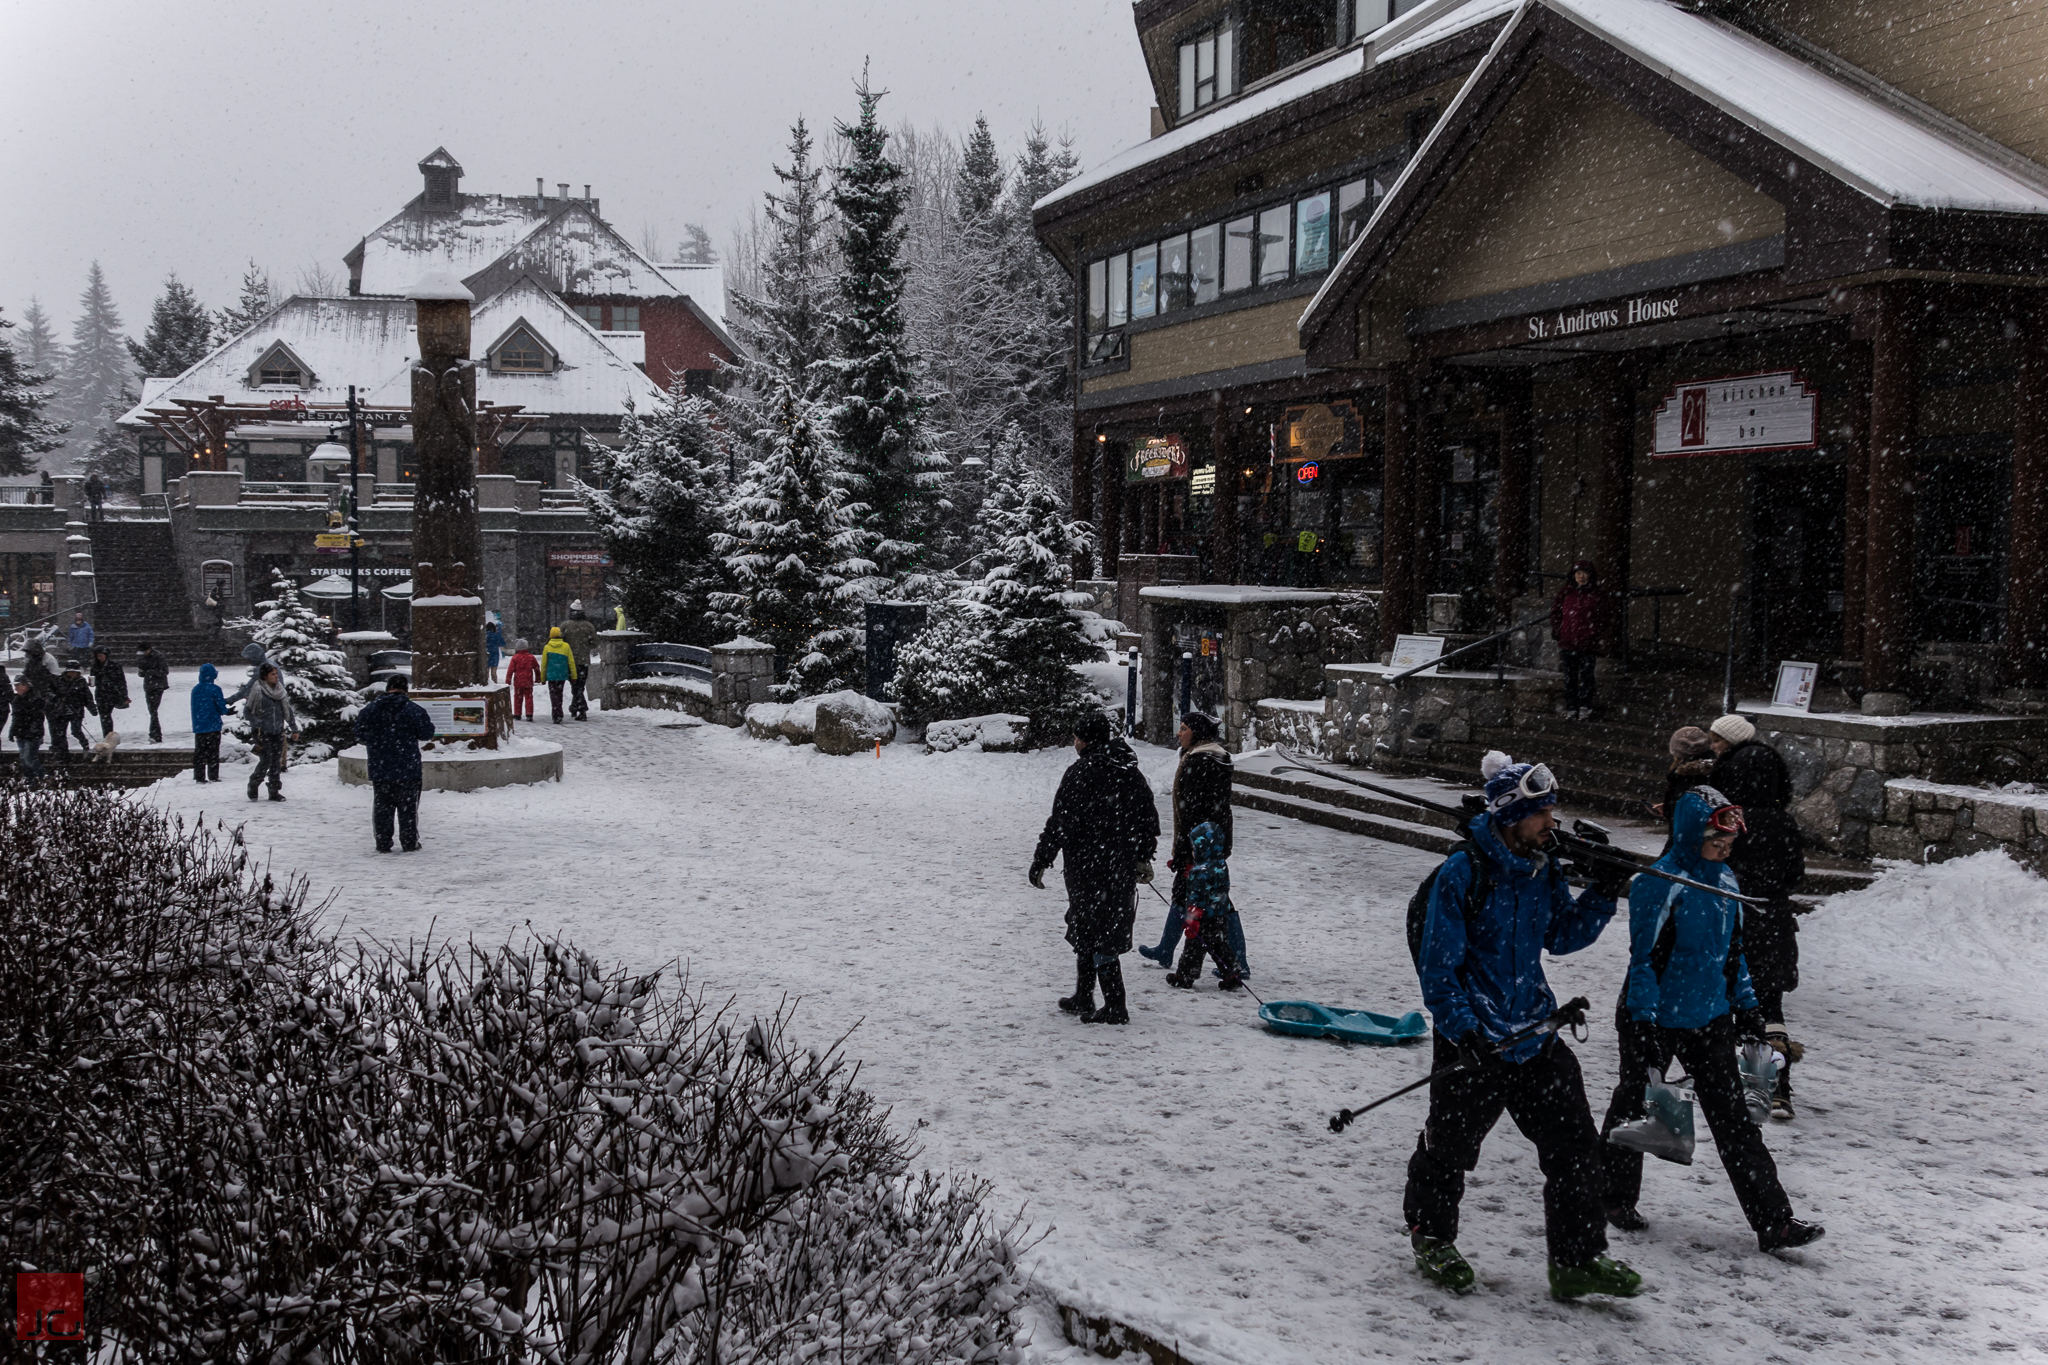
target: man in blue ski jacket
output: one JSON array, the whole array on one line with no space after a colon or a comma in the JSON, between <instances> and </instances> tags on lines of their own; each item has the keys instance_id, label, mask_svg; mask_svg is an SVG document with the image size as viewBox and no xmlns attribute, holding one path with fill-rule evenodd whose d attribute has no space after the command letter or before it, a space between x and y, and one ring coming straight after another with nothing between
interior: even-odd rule
<instances>
[{"instance_id":1,"label":"man in blue ski jacket","mask_svg":"<svg viewBox=\"0 0 2048 1365\"><path fill-rule=\"evenodd\" d=\"M1435 875L1418 961L1422 993L1434 1023L1434 1071L1457 1067L1431 1084L1428 1120L1409 1164L1404 1209L1417 1267L1426 1278L1462 1294L1472 1288L1475 1274L1454 1245L1466 1172L1475 1168L1482 1142L1504 1110L1536 1146L1544 1180L1550 1290L1560 1300L1590 1293L1633 1295L1641 1288L1641 1275L1607 1257L1598 1142L1576 1057L1552 1030L1508 1041L1550 1018L1557 1006L1543 970L1542 953L1564 955L1592 945L1615 913L1620 874L1601 871L1577 898L1545 846L1555 825L1556 783L1546 766L1512 762L1497 750L1485 756L1486 812L1470 821L1467 846L1453 852Z\"/></svg>"}]
</instances>

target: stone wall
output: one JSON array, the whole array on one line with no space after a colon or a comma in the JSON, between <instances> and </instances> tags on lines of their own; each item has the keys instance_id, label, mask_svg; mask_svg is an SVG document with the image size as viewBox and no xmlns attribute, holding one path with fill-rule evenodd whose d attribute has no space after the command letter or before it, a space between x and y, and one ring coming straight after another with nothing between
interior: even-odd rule
<instances>
[{"instance_id":1,"label":"stone wall","mask_svg":"<svg viewBox=\"0 0 2048 1365\"><path fill-rule=\"evenodd\" d=\"M713 700L713 685L696 679L670 676L623 679L616 684L617 703L620 707L680 711L716 723L729 723L721 719Z\"/></svg>"},{"instance_id":2,"label":"stone wall","mask_svg":"<svg viewBox=\"0 0 2048 1365\"><path fill-rule=\"evenodd\" d=\"M1369 658L1377 639L1377 594L1351 594L1222 586L1158 587L1141 598L1145 735L1154 743L1170 743L1178 712L1179 660L1176 627L1193 624L1220 631L1222 715L1226 747L1239 748L1257 735L1256 706L1268 698L1315 702L1325 695L1324 669L1331 663Z\"/></svg>"},{"instance_id":3,"label":"stone wall","mask_svg":"<svg viewBox=\"0 0 2048 1365\"><path fill-rule=\"evenodd\" d=\"M1516 671L1417 676L1392 685L1387 679L1394 670L1376 663L1335 664L1324 669L1326 700L1314 715L1283 704L1263 703L1257 711L1257 741L1262 745L1277 743L1306 747L1321 756L1345 763L1399 766L1428 759L1436 746L1469 742L1475 729L1507 728L1523 712L1546 713L1554 700L1557 681Z\"/></svg>"},{"instance_id":4,"label":"stone wall","mask_svg":"<svg viewBox=\"0 0 2048 1365\"><path fill-rule=\"evenodd\" d=\"M1915 861L1936 861L1995 849L2007 852L2023 863L2048 876L2048 792L1976 788L1901 778L1884 783L1880 816L1867 828L1870 856Z\"/></svg>"}]
</instances>

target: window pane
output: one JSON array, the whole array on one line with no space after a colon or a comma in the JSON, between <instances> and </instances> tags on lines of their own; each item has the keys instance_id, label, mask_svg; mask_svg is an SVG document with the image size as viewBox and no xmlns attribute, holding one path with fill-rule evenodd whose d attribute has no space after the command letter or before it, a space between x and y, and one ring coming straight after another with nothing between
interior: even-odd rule
<instances>
[{"instance_id":1,"label":"window pane","mask_svg":"<svg viewBox=\"0 0 2048 1365\"><path fill-rule=\"evenodd\" d=\"M1216 45L1214 37L1205 37L1194 44L1196 59L1196 80L1198 84L1208 83L1215 75Z\"/></svg>"},{"instance_id":2,"label":"window pane","mask_svg":"<svg viewBox=\"0 0 2048 1365\"><path fill-rule=\"evenodd\" d=\"M1367 34L1387 23L1391 17L1389 0L1356 0L1354 12L1354 36Z\"/></svg>"},{"instance_id":3,"label":"window pane","mask_svg":"<svg viewBox=\"0 0 2048 1365\"><path fill-rule=\"evenodd\" d=\"M1192 287L1188 269L1188 237L1182 233L1159 244L1159 312L1164 312L1186 308L1191 303Z\"/></svg>"},{"instance_id":4,"label":"window pane","mask_svg":"<svg viewBox=\"0 0 2048 1365\"><path fill-rule=\"evenodd\" d=\"M1223 291L1232 292L1246 288L1252 283L1254 218L1246 217L1229 222L1225 229Z\"/></svg>"},{"instance_id":5,"label":"window pane","mask_svg":"<svg viewBox=\"0 0 2048 1365\"><path fill-rule=\"evenodd\" d=\"M1149 245L1133 251L1131 258L1131 314L1133 318L1152 317L1157 311L1158 285L1158 270L1157 247Z\"/></svg>"},{"instance_id":6,"label":"window pane","mask_svg":"<svg viewBox=\"0 0 2048 1365\"><path fill-rule=\"evenodd\" d=\"M1228 96L1234 89L1234 27L1226 26L1220 29L1215 40L1216 90L1218 97Z\"/></svg>"},{"instance_id":7,"label":"window pane","mask_svg":"<svg viewBox=\"0 0 2048 1365\"><path fill-rule=\"evenodd\" d=\"M1189 239L1189 270L1192 285L1191 300L1197 304L1211 302L1219 296L1221 285L1219 251L1220 225L1211 225L1191 232Z\"/></svg>"},{"instance_id":8,"label":"window pane","mask_svg":"<svg viewBox=\"0 0 2048 1365\"><path fill-rule=\"evenodd\" d=\"M1373 183L1369 178L1355 181L1341 187L1338 193L1339 244L1346 247L1360 235L1371 216L1376 200L1373 190Z\"/></svg>"},{"instance_id":9,"label":"window pane","mask_svg":"<svg viewBox=\"0 0 2048 1365\"><path fill-rule=\"evenodd\" d=\"M1098 260L1088 266L1088 282L1087 331L1100 332L1106 325L1106 262Z\"/></svg>"},{"instance_id":10,"label":"window pane","mask_svg":"<svg viewBox=\"0 0 2048 1365\"><path fill-rule=\"evenodd\" d=\"M1196 70L1195 44L1183 44L1179 49L1179 69L1180 73L1179 102L1180 114L1185 116L1195 109Z\"/></svg>"},{"instance_id":11,"label":"window pane","mask_svg":"<svg viewBox=\"0 0 2048 1365\"><path fill-rule=\"evenodd\" d=\"M1300 199L1296 206L1296 240L1295 255L1296 273L1304 275L1317 273L1327 269L1330 263L1330 194L1326 192Z\"/></svg>"},{"instance_id":12,"label":"window pane","mask_svg":"<svg viewBox=\"0 0 2048 1365\"><path fill-rule=\"evenodd\" d=\"M1129 320L1129 257L1125 254L1119 254L1108 259L1108 312L1107 325L1112 328L1124 326Z\"/></svg>"},{"instance_id":13,"label":"window pane","mask_svg":"<svg viewBox=\"0 0 2048 1365\"><path fill-rule=\"evenodd\" d=\"M613 330L635 332L641 331L638 305L613 308L614 322Z\"/></svg>"},{"instance_id":14,"label":"window pane","mask_svg":"<svg viewBox=\"0 0 2048 1365\"><path fill-rule=\"evenodd\" d=\"M1287 279L1289 271L1290 208L1283 204L1261 212L1258 217L1258 283L1265 284Z\"/></svg>"}]
</instances>

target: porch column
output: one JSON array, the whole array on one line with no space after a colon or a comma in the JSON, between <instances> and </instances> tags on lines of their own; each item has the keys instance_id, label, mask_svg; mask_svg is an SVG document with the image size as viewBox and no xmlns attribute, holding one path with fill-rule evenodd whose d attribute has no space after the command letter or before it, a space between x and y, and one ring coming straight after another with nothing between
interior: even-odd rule
<instances>
[{"instance_id":1,"label":"porch column","mask_svg":"<svg viewBox=\"0 0 2048 1365\"><path fill-rule=\"evenodd\" d=\"M1233 583L1238 581L1239 546L1240 542L1237 501L1240 454L1237 448L1236 428L1230 417L1232 408L1220 402L1212 415L1211 436L1212 458L1215 471L1212 518L1212 572L1217 582Z\"/></svg>"},{"instance_id":2,"label":"porch column","mask_svg":"<svg viewBox=\"0 0 2048 1365\"><path fill-rule=\"evenodd\" d=\"M1601 585L1616 597L1615 619L1620 638L1613 643L1625 655L1628 630L1628 599L1632 513L1632 481L1636 431L1635 395L1636 375L1634 366L1616 357L1601 357L1595 362L1593 379L1596 431L1594 457L1594 523L1590 542Z\"/></svg>"},{"instance_id":3,"label":"porch column","mask_svg":"<svg viewBox=\"0 0 2048 1365\"><path fill-rule=\"evenodd\" d=\"M1121 459L1117 458L1111 444L1103 441L1099 431L1090 439L1097 445L1100 486L1102 565L1102 578L1113 579L1118 578L1118 557L1125 551L1124 538Z\"/></svg>"},{"instance_id":4,"label":"porch column","mask_svg":"<svg viewBox=\"0 0 2048 1365\"><path fill-rule=\"evenodd\" d=\"M1415 494L1411 477L1416 424L1413 389L1421 371L1419 367L1390 369L1385 375L1385 424L1382 513L1380 650L1392 651L1397 636L1408 631L1415 612L1414 580L1416 543Z\"/></svg>"},{"instance_id":5,"label":"porch column","mask_svg":"<svg viewBox=\"0 0 2048 1365\"><path fill-rule=\"evenodd\" d=\"M1870 349L1867 343L1852 340L1851 378L1846 401L1844 540L1842 634L1841 656L1845 660L1863 661L1865 646L1865 632L1870 454Z\"/></svg>"},{"instance_id":6,"label":"porch column","mask_svg":"<svg viewBox=\"0 0 2048 1365\"><path fill-rule=\"evenodd\" d=\"M1073 430L1072 460L1070 483L1071 516L1073 520L1091 524L1095 521L1093 504L1095 442L1093 429L1076 420ZM1092 553L1085 551L1075 557L1073 571L1076 578L1092 578Z\"/></svg>"},{"instance_id":7,"label":"porch column","mask_svg":"<svg viewBox=\"0 0 2048 1365\"><path fill-rule=\"evenodd\" d=\"M2018 380L2012 466L2006 629L2007 678L2014 687L2031 690L2048 689L2048 295L2036 289L2025 296L2023 317L2024 341Z\"/></svg>"},{"instance_id":8,"label":"porch column","mask_svg":"<svg viewBox=\"0 0 2048 1365\"><path fill-rule=\"evenodd\" d=\"M1494 587L1506 624L1512 624L1513 601L1525 588L1528 567L1531 476L1534 456L1532 434L1532 388L1527 371L1516 371L1502 385L1497 394L1501 416L1497 513L1498 537Z\"/></svg>"},{"instance_id":9,"label":"porch column","mask_svg":"<svg viewBox=\"0 0 2048 1365\"><path fill-rule=\"evenodd\" d=\"M1863 685L1867 694L1901 694L1914 644L1913 562L1914 558L1913 449L1917 386L1916 341L1908 300L1896 284L1876 286L1869 318L1872 351L1866 551L1866 587Z\"/></svg>"}]
</instances>

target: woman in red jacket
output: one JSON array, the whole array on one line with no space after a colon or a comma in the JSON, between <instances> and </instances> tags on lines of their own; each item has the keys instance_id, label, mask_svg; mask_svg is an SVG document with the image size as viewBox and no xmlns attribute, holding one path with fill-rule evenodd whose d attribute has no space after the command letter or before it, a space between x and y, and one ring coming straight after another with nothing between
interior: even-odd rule
<instances>
[{"instance_id":1,"label":"woman in red jacket","mask_svg":"<svg viewBox=\"0 0 2048 1365\"><path fill-rule=\"evenodd\" d=\"M1595 710L1595 660L1600 641L1608 632L1612 609L1612 597L1598 586L1597 569L1591 560L1579 560L1573 567L1570 577L1554 602L1551 613L1552 636L1560 645L1565 682L1565 714L1567 719L1592 720Z\"/></svg>"}]
</instances>

